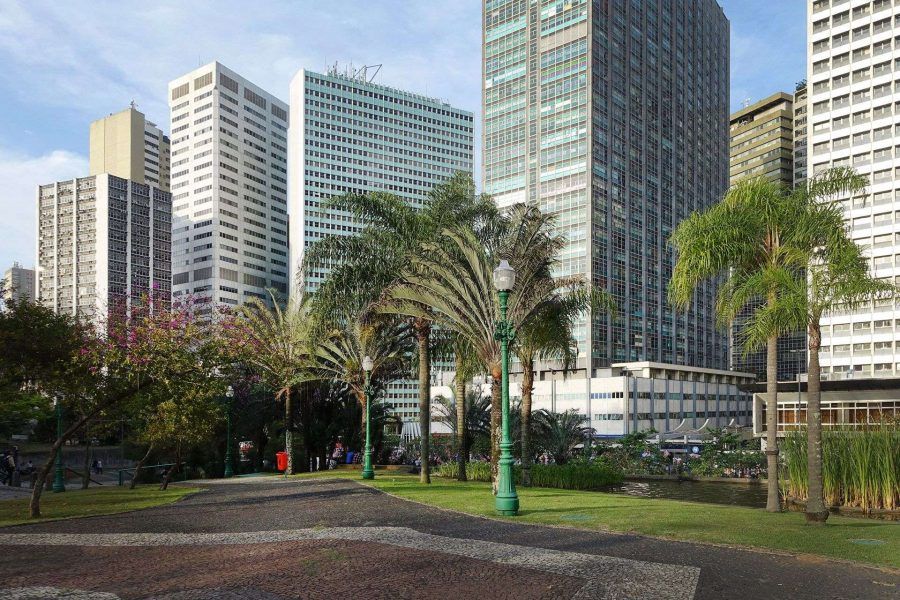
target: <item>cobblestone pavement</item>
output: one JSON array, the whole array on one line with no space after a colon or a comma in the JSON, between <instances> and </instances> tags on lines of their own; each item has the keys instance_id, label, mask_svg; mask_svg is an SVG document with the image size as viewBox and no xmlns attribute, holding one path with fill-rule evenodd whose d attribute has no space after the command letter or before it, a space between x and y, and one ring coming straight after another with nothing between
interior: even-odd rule
<instances>
[{"instance_id":1,"label":"cobblestone pavement","mask_svg":"<svg viewBox=\"0 0 900 600\"><path fill-rule=\"evenodd\" d=\"M629 536L501 522L447 512L404 501L348 481L258 479L202 483L208 490L172 505L137 512L0 529L0 598L64 598L81 600L123 598L449 598L701 598L897 598L900 580L896 573L839 562Z\"/></svg>"}]
</instances>

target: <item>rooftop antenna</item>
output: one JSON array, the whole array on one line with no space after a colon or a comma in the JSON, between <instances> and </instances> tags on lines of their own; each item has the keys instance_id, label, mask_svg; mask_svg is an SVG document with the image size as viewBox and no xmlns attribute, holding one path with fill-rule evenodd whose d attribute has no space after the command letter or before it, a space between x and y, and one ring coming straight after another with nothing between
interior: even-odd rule
<instances>
[{"instance_id":1,"label":"rooftop antenna","mask_svg":"<svg viewBox=\"0 0 900 600\"><path fill-rule=\"evenodd\" d=\"M136 110L137 109L137 105L134 99L132 99L130 103L130 106L132 110Z\"/></svg>"}]
</instances>

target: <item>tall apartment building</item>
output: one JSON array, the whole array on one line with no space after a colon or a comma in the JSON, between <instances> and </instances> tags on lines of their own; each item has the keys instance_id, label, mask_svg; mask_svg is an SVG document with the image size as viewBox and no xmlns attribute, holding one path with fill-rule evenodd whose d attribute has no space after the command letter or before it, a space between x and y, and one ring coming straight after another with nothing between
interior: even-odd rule
<instances>
[{"instance_id":1,"label":"tall apartment building","mask_svg":"<svg viewBox=\"0 0 900 600\"><path fill-rule=\"evenodd\" d=\"M18 262L14 262L13 266L5 271L0 288L0 300L9 301L33 301L35 298L35 270L23 268Z\"/></svg>"},{"instance_id":2,"label":"tall apartment building","mask_svg":"<svg viewBox=\"0 0 900 600\"><path fill-rule=\"evenodd\" d=\"M690 213L715 203L728 188L729 22L715 0L671 2L624 2L485 0L483 40L484 187L501 206L529 201L558 216L557 227L567 238L558 275L584 274L594 286L609 290L619 309L617 318L595 313L576 331L582 372L621 362L647 361L723 369L727 364L727 335L716 326L713 310L716 282L702 283L689 310L675 310L666 299L675 258L667 242L675 226Z\"/></svg>"},{"instance_id":3,"label":"tall apartment building","mask_svg":"<svg viewBox=\"0 0 900 600\"><path fill-rule=\"evenodd\" d=\"M269 301L269 288L283 295L287 293L288 267L287 160L288 105L216 61L169 82L172 148L173 238L173 296L191 295L217 303L237 305L254 296Z\"/></svg>"},{"instance_id":4,"label":"tall apartment building","mask_svg":"<svg viewBox=\"0 0 900 600\"><path fill-rule=\"evenodd\" d=\"M290 89L291 123L289 138L290 209L292 221L291 275L296 276L306 248L322 238L337 235L350 235L361 228L347 212L322 209L322 202L331 197L349 192L363 193L377 191L393 194L420 208L431 189L458 171L473 172L473 113L455 108L441 100L377 84L367 80L366 70L339 72L335 67L325 75L301 69L292 80ZM297 277L294 288L316 289L325 274L323 270Z\"/></svg>"},{"instance_id":5,"label":"tall apartment building","mask_svg":"<svg viewBox=\"0 0 900 600\"><path fill-rule=\"evenodd\" d=\"M147 120L144 114L138 111L133 103L129 108L92 122L90 126L89 161L89 175L97 175L107 173L123 178L169 191L170 185L170 140L156 124Z\"/></svg>"},{"instance_id":6,"label":"tall apartment building","mask_svg":"<svg viewBox=\"0 0 900 600\"><path fill-rule=\"evenodd\" d=\"M124 307L147 293L167 298L171 290L171 194L158 188L106 174L40 185L37 192L37 300L59 312L102 318L111 308Z\"/></svg>"},{"instance_id":7,"label":"tall apartment building","mask_svg":"<svg viewBox=\"0 0 900 600\"><path fill-rule=\"evenodd\" d=\"M900 88L895 85L900 58L900 5L890 0L810 0L808 6L809 163L810 176L830 167L849 166L870 179L868 194L841 198L845 208L845 217L853 239L867 250L874 276L895 281L895 264L900 266L900 146L896 146L895 123L900 110ZM898 309L891 300L878 300L859 310L838 310L824 318L821 360L824 378L887 376L900 372L900 354L895 344Z\"/></svg>"},{"instance_id":8,"label":"tall apartment building","mask_svg":"<svg viewBox=\"0 0 900 600\"><path fill-rule=\"evenodd\" d=\"M805 184L807 176L808 160L808 149L807 145L808 133L808 100L806 78L798 84L795 91L793 104L794 108L793 127L794 147L793 156L794 166L793 183L795 187Z\"/></svg>"},{"instance_id":9,"label":"tall apartment building","mask_svg":"<svg viewBox=\"0 0 900 600\"><path fill-rule=\"evenodd\" d=\"M793 161L793 95L783 92L778 92L732 114L730 118L730 186L744 178L762 176L792 187L794 174Z\"/></svg>"},{"instance_id":10,"label":"tall apartment building","mask_svg":"<svg viewBox=\"0 0 900 600\"><path fill-rule=\"evenodd\" d=\"M732 114L730 121L731 148L730 179L731 186L743 179L761 176L780 183L789 188L793 186L795 176L794 147L795 117L794 95L783 92L778 92ZM755 373L759 378L766 378L766 353L764 348L751 353L745 353L740 342L740 331L755 306L750 306L734 322L731 329L730 368L736 371ZM794 379L798 373L806 372L805 332L800 331L780 338L778 346L778 380Z\"/></svg>"},{"instance_id":11,"label":"tall apartment building","mask_svg":"<svg viewBox=\"0 0 900 600\"><path fill-rule=\"evenodd\" d=\"M415 207L421 207L431 189L459 171L473 172L473 113L452 107L441 100L373 83L364 70L342 72L332 69L325 75L301 69L291 81L290 95L291 117L289 153L292 293L314 290L325 277L327 269L298 275L306 248L327 236L350 235L360 230L360 225L346 212L322 208L328 198L350 192L363 193L376 191L394 194ZM415 380L394 382L386 391L385 398L404 422L418 419L418 385Z\"/></svg>"}]
</instances>

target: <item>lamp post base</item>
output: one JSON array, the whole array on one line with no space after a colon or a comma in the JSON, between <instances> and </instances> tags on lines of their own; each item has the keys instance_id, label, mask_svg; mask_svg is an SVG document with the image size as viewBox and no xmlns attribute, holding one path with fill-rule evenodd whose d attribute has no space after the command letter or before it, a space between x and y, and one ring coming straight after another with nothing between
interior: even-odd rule
<instances>
[{"instance_id":1,"label":"lamp post base","mask_svg":"<svg viewBox=\"0 0 900 600\"><path fill-rule=\"evenodd\" d=\"M225 466L223 476L224 474L224 478L229 478L233 477L233 470L231 465L230 462Z\"/></svg>"},{"instance_id":2,"label":"lamp post base","mask_svg":"<svg viewBox=\"0 0 900 600\"><path fill-rule=\"evenodd\" d=\"M375 475L374 470L368 469L370 470L363 470L362 473L362 479L369 480L370 480L374 479Z\"/></svg>"}]
</instances>

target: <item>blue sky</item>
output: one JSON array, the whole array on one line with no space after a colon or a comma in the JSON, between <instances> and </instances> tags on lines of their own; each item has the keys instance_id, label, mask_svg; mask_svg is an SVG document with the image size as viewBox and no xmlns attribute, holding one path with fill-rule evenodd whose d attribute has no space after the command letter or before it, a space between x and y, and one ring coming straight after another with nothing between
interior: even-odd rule
<instances>
[{"instance_id":1,"label":"blue sky","mask_svg":"<svg viewBox=\"0 0 900 600\"><path fill-rule=\"evenodd\" d=\"M148 1L144 0L0 0L0 212L0 271L16 260L30 266L34 261L34 210L36 185L87 174L88 125L92 120L123 109L133 99L144 114L168 131L166 96L167 82L203 63L218 60L286 101L290 77L301 67L322 70L330 63L383 64L378 82L445 99L462 109L480 110L480 2L476 0L239 0ZM790 91L805 74L805 0L719 0L731 22L731 105L734 110L745 99L757 100L777 90Z\"/></svg>"}]
</instances>

